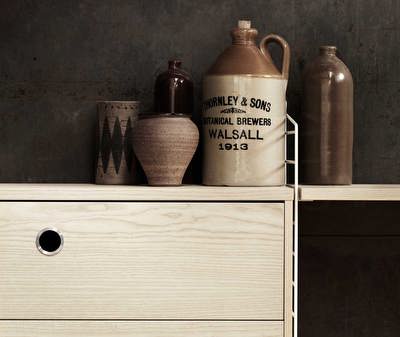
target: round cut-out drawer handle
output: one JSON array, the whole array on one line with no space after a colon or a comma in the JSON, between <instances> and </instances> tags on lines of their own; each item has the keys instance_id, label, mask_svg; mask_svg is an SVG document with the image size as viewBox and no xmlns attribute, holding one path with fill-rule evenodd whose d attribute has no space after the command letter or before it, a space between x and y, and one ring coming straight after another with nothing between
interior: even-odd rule
<instances>
[{"instance_id":1,"label":"round cut-out drawer handle","mask_svg":"<svg viewBox=\"0 0 400 337\"><path fill-rule=\"evenodd\" d=\"M39 252L45 255L51 256L57 254L62 250L64 242L63 236L61 232L55 228L49 228L45 228L40 231L37 235L36 240L36 245Z\"/></svg>"}]
</instances>

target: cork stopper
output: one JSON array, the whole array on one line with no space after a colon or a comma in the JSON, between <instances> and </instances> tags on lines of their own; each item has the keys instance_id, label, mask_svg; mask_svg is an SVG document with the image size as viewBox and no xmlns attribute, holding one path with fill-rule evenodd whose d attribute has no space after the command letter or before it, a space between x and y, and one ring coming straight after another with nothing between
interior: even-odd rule
<instances>
[{"instance_id":1,"label":"cork stopper","mask_svg":"<svg viewBox=\"0 0 400 337\"><path fill-rule=\"evenodd\" d=\"M238 28L241 29L250 29L251 27L251 21L249 20L239 20L238 23Z\"/></svg>"},{"instance_id":2,"label":"cork stopper","mask_svg":"<svg viewBox=\"0 0 400 337\"><path fill-rule=\"evenodd\" d=\"M238 23L237 27L233 28L231 31L231 33L233 44L240 45L255 45L255 39L257 35L257 30L253 28L251 28L251 21L247 20L239 20Z\"/></svg>"}]
</instances>

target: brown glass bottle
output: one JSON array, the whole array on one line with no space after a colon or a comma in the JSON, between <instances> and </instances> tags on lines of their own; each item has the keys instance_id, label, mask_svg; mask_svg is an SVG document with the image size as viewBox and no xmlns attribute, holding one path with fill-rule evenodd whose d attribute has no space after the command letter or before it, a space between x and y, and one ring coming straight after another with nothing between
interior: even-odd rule
<instances>
[{"instance_id":1,"label":"brown glass bottle","mask_svg":"<svg viewBox=\"0 0 400 337\"><path fill-rule=\"evenodd\" d=\"M181 61L177 60L172 60L168 62L168 70L160 74L156 79L154 95L155 109L155 113L172 114L184 114L191 115L193 110L193 84L188 73L181 69Z\"/></svg>"},{"instance_id":2,"label":"brown glass bottle","mask_svg":"<svg viewBox=\"0 0 400 337\"><path fill-rule=\"evenodd\" d=\"M309 184L332 184L343 185L352 183L352 160L353 138L353 81L352 76L348 68L336 55L336 46L322 46L318 57L305 68L304 75L304 100L300 123L300 178L302 183Z\"/></svg>"}]
</instances>

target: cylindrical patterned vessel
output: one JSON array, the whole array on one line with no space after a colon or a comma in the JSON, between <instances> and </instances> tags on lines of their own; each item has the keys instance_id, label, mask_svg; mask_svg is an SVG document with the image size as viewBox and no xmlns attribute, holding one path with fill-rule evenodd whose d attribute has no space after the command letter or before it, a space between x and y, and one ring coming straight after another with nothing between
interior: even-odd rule
<instances>
[{"instance_id":1,"label":"cylindrical patterned vessel","mask_svg":"<svg viewBox=\"0 0 400 337\"><path fill-rule=\"evenodd\" d=\"M353 119L353 81L352 76L348 68L336 55L336 46L324 46L320 48L320 55L304 69L304 99L302 112L300 120L300 179L303 184L352 184Z\"/></svg>"},{"instance_id":2,"label":"cylindrical patterned vessel","mask_svg":"<svg viewBox=\"0 0 400 337\"><path fill-rule=\"evenodd\" d=\"M257 48L255 41L258 31L250 27L250 21L239 21L239 25L230 32L234 43L221 54L205 76L203 83L203 113L202 117L203 127L203 183L207 185L252 186L263 186L282 185L285 181L285 139L286 93L290 54L288 44L279 36L271 34L265 37ZM270 42L277 42L283 50L282 72L277 70L268 51L267 46Z\"/></svg>"},{"instance_id":3,"label":"cylindrical patterned vessel","mask_svg":"<svg viewBox=\"0 0 400 337\"><path fill-rule=\"evenodd\" d=\"M96 173L96 184L134 184L137 180L137 170L136 159L134 155L132 142L133 128L138 118L140 101L105 101L103 102L98 102L98 155Z\"/></svg>"}]
</instances>

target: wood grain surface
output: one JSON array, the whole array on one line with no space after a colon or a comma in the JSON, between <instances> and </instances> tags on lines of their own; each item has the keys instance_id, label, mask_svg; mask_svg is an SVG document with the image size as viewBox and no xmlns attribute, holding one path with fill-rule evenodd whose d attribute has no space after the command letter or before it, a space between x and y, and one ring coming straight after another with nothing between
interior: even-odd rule
<instances>
[{"instance_id":1,"label":"wood grain surface","mask_svg":"<svg viewBox=\"0 0 400 337\"><path fill-rule=\"evenodd\" d=\"M283 337L283 322L214 322L210 321L204 322L198 322L188 321L184 322L148 321L81 321L0 321L0 336L5 337L114 337L189 337L244 337Z\"/></svg>"},{"instance_id":2,"label":"wood grain surface","mask_svg":"<svg viewBox=\"0 0 400 337\"><path fill-rule=\"evenodd\" d=\"M231 187L215 186L187 185L166 187L146 186L131 186L80 184L0 184L0 200L23 200L27 201L38 200L66 200L79 201L84 200L89 201L93 200L108 201L274 201L293 200L294 196L293 188L285 186L267 187Z\"/></svg>"},{"instance_id":3,"label":"wood grain surface","mask_svg":"<svg viewBox=\"0 0 400 337\"><path fill-rule=\"evenodd\" d=\"M324 186L314 185L303 185L299 187L299 197L300 201L328 200L359 201L400 201L400 185L390 184L386 185L362 184L355 184L353 185L335 185L337 186L329 185Z\"/></svg>"},{"instance_id":4,"label":"wood grain surface","mask_svg":"<svg viewBox=\"0 0 400 337\"><path fill-rule=\"evenodd\" d=\"M293 254L294 250L293 241L293 202L285 202L285 246L284 279L285 283L284 298L285 303L284 308L285 329L284 334L287 337L292 337L293 320L292 322L293 314Z\"/></svg>"},{"instance_id":5,"label":"wood grain surface","mask_svg":"<svg viewBox=\"0 0 400 337\"><path fill-rule=\"evenodd\" d=\"M284 203L148 203L6 202L0 204L0 319L248 319L283 320L284 220ZM61 252L54 256L45 256L39 253L35 245L36 234L47 226L54 226L63 233L65 244Z\"/></svg>"}]
</instances>

